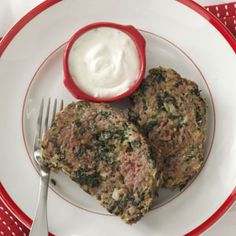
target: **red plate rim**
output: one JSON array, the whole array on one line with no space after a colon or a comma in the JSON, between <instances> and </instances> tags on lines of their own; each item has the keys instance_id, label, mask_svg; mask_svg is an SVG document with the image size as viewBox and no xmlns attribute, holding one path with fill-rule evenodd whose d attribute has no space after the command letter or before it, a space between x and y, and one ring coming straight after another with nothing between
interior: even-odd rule
<instances>
[{"instance_id":1,"label":"red plate rim","mask_svg":"<svg viewBox=\"0 0 236 236\"><path fill-rule=\"evenodd\" d=\"M63 0L48 0L43 2L34 8L21 18L8 32L2 39L0 43L0 58L4 51L20 30L29 22L36 16L48 8L59 2ZM202 7L198 4L190 0L177 0L181 3L195 11L203 17L213 25L223 36L236 53L236 41L234 37L230 32L217 18ZM196 236L202 233L215 223L219 219L224 215L227 210L231 207L236 200L236 186L235 188L228 198L225 201L218 209L215 213L214 213L204 222L196 228L190 232L185 235L187 236ZM8 194L1 182L0 184L0 197L3 201L17 218L28 227L30 226L32 221L30 219L17 205L11 198Z\"/></svg>"}]
</instances>

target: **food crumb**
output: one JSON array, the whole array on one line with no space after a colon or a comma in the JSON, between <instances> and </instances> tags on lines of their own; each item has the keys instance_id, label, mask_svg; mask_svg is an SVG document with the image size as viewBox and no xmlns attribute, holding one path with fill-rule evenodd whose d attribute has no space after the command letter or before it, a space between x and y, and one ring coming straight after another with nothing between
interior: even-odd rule
<instances>
[{"instance_id":1,"label":"food crumb","mask_svg":"<svg viewBox=\"0 0 236 236\"><path fill-rule=\"evenodd\" d=\"M56 181L53 179L51 179L51 183L55 186L56 186Z\"/></svg>"}]
</instances>

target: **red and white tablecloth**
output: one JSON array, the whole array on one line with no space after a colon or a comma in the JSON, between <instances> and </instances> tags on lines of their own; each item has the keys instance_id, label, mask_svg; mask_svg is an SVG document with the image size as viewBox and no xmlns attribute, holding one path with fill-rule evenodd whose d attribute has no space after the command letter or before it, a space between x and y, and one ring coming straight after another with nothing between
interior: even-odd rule
<instances>
[{"instance_id":1,"label":"red and white tablecloth","mask_svg":"<svg viewBox=\"0 0 236 236\"><path fill-rule=\"evenodd\" d=\"M218 5L214 5L206 6L206 9L213 14L229 29L232 34L236 37L236 2L230 2L232 3L223 4L225 3Z\"/></svg>"},{"instance_id":2,"label":"red and white tablecloth","mask_svg":"<svg viewBox=\"0 0 236 236\"><path fill-rule=\"evenodd\" d=\"M7 0L0 0L0 39L11 26L14 23L18 20L20 16L42 1L43 0L27 0L21 1L17 0L13 1ZM236 2L230 2L226 0L195 0L199 3L204 6L209 12L217 17L229 30L236 38ZM0 196L0 236L29 236L29 229L25 226L13 215L9 209L4 203ZM210 236L219 236L223 235L228 236L236 236L236 210L235 210L226 214L226 215L222 221L211 229L203 235Z\"/></svg>"}]
</instances>

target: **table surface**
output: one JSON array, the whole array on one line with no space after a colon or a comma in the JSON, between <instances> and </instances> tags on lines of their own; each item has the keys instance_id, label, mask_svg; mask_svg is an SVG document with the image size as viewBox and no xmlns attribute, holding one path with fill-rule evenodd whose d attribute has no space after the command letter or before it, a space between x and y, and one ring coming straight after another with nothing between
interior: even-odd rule
<instances>
[{"instance_id":1,"label":"table surface","mask_svg":"<svg viewBox=\"0 0 236 236\"><path fill-rule=\"evenodd\" d=\"M38 4L44 0L0 0L1 1L0 6L0 37L4 35L13 24L23 15L28 11ZM206 236L219 236L223 235L228 236L235 236L236 234L236 207L233 207L225 216L204 234ZM232 0L197 0L195 1L204 6L232 2Z\"/></svg>"}]
</instances>

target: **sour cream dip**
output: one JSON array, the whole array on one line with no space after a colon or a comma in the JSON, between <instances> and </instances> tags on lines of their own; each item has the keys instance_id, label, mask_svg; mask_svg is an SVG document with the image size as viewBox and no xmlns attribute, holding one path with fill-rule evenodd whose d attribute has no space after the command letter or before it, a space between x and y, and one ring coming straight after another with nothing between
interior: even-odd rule
<instances>
[{"instance_id":1,"label":"sour cream dip","mask_svg":"<svg viewBox=\"0 0 236 236\"><path fill-rule=\"evenodd\" d=\"M140 59L138 51L134 41L129 35L116 28L108 27L100 27L89 30L75 40L70 50L68 58L68 63L69 71L74 82L82 91L91 96L98 98L108 98L117 96L124 93L126 91L133 85L138 78L140 71Z\"/></svg>"}]
</instances>

